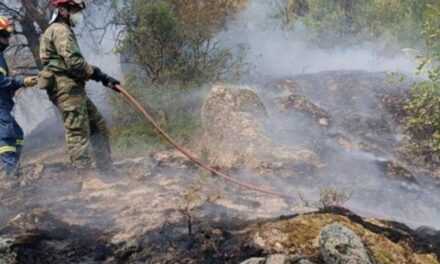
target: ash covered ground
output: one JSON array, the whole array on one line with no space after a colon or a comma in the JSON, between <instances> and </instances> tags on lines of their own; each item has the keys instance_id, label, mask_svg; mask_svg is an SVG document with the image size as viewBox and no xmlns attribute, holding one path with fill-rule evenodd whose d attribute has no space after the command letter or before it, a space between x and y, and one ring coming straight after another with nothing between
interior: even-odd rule
<instances>
[{"instance_id":1,"label":"ash covered ground","mask_svg":"<svg viewBox=\"0 0 440 264\"><path fill-rule=\"evenodd\" d=\"M412 80L394 82L388 74L342 71L294 76L243 87L218 84L208 97L201 113L208 118L204 125L202 140L191 146L194 153L204 154L207 161L241 180L296 197L292 199L273 197L238 188L200 170L175 150L147 153L143 157L121 160L116 164L121 172L121 178L110 181L91 170L77 174L63 165L64 157L62 144L44 145L44 137L54 139L46 130L35 130L24 162L20 190L3 194L0 237L3 257L15 263L237 263L248 258L280 253L306 256L318 263L323 263L313 241L325 225L336 222L346 224L362 236L378 260L385 255L379 248L396 251L389 263L438 263L439 248L436 244L440 201L438 180L434 170L415 164L399 151L405 137L400 126L402 104ZM337 198L323 205L322 192L330 188L338 192L351 194L348 202L339 204ZM212 132L205 124L211 120L219 122L219 129ZM259 143L249 148L236 144L250 139ZM244 132L234 137L224 137L238 128L245 127ZM361 217L344 209L336 209L334 205L347 207ZM422 225L427 227L414 231Z\"/></svg>"}]
</instances>

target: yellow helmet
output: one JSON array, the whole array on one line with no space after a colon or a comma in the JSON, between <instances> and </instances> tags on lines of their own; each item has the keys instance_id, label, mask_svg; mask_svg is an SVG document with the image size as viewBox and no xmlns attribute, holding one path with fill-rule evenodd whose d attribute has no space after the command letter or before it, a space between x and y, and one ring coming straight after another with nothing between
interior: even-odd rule
<instances>
[{"instance_id":1,"label":"yellow helmet","mask_svg":"<svg viewBox=\"0 0 440 264\"><path fill-rule=\"evenodd\" d=\"M0 33L3 33L10 34L14 32L14 29L12 21L11 22L8 18L1 16L0 17Z\"/></svg>"}]
</instances>

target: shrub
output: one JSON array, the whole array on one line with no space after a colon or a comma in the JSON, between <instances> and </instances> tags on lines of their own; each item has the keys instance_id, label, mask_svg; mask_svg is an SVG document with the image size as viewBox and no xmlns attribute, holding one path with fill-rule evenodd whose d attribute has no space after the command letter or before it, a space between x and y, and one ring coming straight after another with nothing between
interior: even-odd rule
<instances>
[{"instance_id":1,"label":"shrub","mask_svg":"<svg viewBox=\"0 0 440 264\"><path fill-rule=\"evenodd\" d=\"M227 16L234 7L229 1L199 0L163 0L155 1L134 0L126 3L121 15L121 24L125 27L124 36L121 42L120 52L130 57L132 62L139 66L149 79L154 82L164 83L172 81L178 81L183 83L213 81L224 78L236 61L231 51L221 47L215 39L215 35L223 28Z\"/></svg>"},{"instance_id":2,"label":"shrub","mask_svg":"<svg viewBox=\"0 0 440 264\"><path fill-rule=\"evenodd\" d=\"M440 152L440 57L440 2L435 5L430 5L425 14L425 18L423 34L426 44L425 55L420 57L421 62L419 68L419 72L428 74L429 80L416 84L412 89L410 99L405 107L408 114L406 121L406 129L411 137L409 147L414 154L422 156L425 160L431 162L438 159Z\"/></svg>"},{"instance_id":3,"label":"shrub","mask_svg":"<svg viewBox=\"0 0 440 264\"><path fill-rule=\"evenodd\" d=\"M309 30L311 42L323 48L331 48L337 46L348 46L357 45L367 41L373 42L379 40L385 41L385 47L391 46L406 47L420 42L422 25L424 14L429 3L434 2L433 0L423 0L419 1L407 0L367 0L363 1L345 0L272 0L283 3L278 9L279 16L284 23L290 23L294 25L303 24Z\"/></svg>"},{"instance_id":4,"label":"shrub","mask_svg":"<svg viewBox=\"0 0 440 264\"><path fill-rule=\"evenodd\" d=\"M116 1L115 8L119 23L122 27L121 35L118 49L124 62L122 67L126 74L125 86L147 109L155 118L163 121L167 120L169 125L165 127L179 142L187 142L197 131L199 124L198 110L201 104L201 93L206 82L213 82L231 78L241 71L243 53L234 54L228 49L222 48L215 37L224 27L227 17L240 7L244 0L131 0L129 1ZM113 134L116 144L122 150L130 145L139 137L146 138L142 141L147 145L154 146L158 140L151 129L148 133L144 133L142 128L148 128L134 111L116 97L113 101L113 119L116 126Z\"/></svg>"},{"instance_id":5,"label":"shrub","mask_svg":"<svg viewBox=\"0 0 440 264\"><path fill-rule=\"evenodd\" d=\"M338 190L337 188L328 187L326 188L322 188L320 191L319 209L326 209L332 207L338 207L342 206L348 202L351 198L352 197L352 193L347 191L342 190Z\"/></svg>"},{"instance_id":6,"label":"shrub","mask_svg":"<svg viewBox=\"0 0 440 264\"><path fill-rule=\"evenodd\" d=\"M432 151L436 152L440 151L440 82L425 81L414 86L411 92L411 99L407 104L405 108L408 113L408 117L406 121L406 130L410 133L412 140L418 142L419 148L422 152L428 152Z\"/></svg>"}]
</instances>

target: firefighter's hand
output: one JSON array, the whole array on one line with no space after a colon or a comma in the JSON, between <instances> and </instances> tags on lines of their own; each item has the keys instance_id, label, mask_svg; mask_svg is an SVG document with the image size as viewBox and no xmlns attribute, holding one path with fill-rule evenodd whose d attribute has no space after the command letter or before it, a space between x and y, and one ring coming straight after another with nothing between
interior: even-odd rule
<instances>
[{"instance_id":1,"label":"firefighter's hand","mask_svg":"<svg viewBox=\"0 0 440 264\"><path fill-rule=\"evenodd\" d=\"M119 81L116 79L110 76L106 75L105 78L103 78L102 82L104 86L114 89L116 85L120 85L120 81Z\"/></svg>"},{"instance_id":2,"label":"firefighter's hand","mask_svg":"<svg viewBox=\"0 0 440 264\"><path fill-rule=\"evenodd\" d=\"M97 81L97 82L101 82L104 86L114 89L115 86L120 84L120 82L116 79L102 72L98 67L94 67L94 71L92 77L91 75L91 79Z\"/></svg>"},{"instance_id":3,"label":"firefighter's hand","mask_svg":"<svg viewBox=\"0 0 440 264\"><path fill-rule=\"evenodd\" d=\"M31 77L26 77L24 78L24 82L23 82L25 87L32 87L37 85L38 83L38 76L29 76Z\"/></svg>"}]
</instances>

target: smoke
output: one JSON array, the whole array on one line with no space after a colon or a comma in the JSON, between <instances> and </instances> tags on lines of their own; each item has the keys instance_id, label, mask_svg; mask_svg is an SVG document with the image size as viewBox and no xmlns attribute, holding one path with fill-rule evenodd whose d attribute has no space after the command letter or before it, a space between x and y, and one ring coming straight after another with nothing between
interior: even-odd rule
<instances>
[{"instance_id":1,"label":"smoke","mask_svg":"<svg viewBox=\"0 0 440 264\"><path fill-rule=\"evenodd\" d=\"M317 126L313 126L304 116L277 114L277 110L273 105L268 104L272 119L269 125L274 141L292 146L309 140L316 141L325 146L327 152L321 155L322 161L327 165L313 184L299 179L291 180L288 185L283 180L273 179L270 183L286 193L293 190L289 186L294 186L305 193L308 198L316 200L319 195L319 189L328 186L351 190L354 194L349 206L362 212L366 211L419 225L425 224L440 227L440 223L435 219L440 219L440 196L437 190L387 180L382 169L377 165L380 160L394 158L391 150L378 154L360 150L352 151L342 149L329 134L322 134ZM411 74L415 68L415 63L403 54L391 57L384 57L378 52L382 43L366 43L356 47L325 50L314 47L308 41L308 31L302 25L291 31L283 30L273 18L272 8L267 1L253 0L246 9L234 20L229 23L227 29L216 37L227 47L243 46L247 48L246 61L250 66L250 74L245 79L253 81L264 78L268 80L295 76L301 74L319 73L323 71L360 70L372 72L395 71ZM382 113L375 107L376 103L373 91L352 89L351 93L340 93L341 97L355 97L360 99L349 105L338 101L328 102L329 95L324 93L326 84L323 80L320 88L306 91L304 95L316 104L330 112L333 116L346 114L342 109L355 112L360 115L379 120ZM80 41L82 51L89 62L99 67L105 72L118 78L122 76L119 56L112 53L116 39L113 29L103 35L102 41L97 49L96 42L97 35L89 32L81 34ZM108 99L109 91L100 84L89 82L87 87L89 95L101 111L108 117L111 110L111 106ZM191 105L201 103L196 99L203 96L199 94L191 93L184 96L183 100ZM273 102L274 98L266 91L259 91L264 100ZM35 123L24 121L19 123L31 124L26 130L31 131L37 124L41 123L40 119L34 119ZM320 75L302 75L302 79L319 79ZM40 117L54 118L44 110L36 115ZM169 103L173 108L176 104L174 93L169 97ZM105 16L95 15L95 22L105 22ZM358 138L349 131L341 131L342 135ZM356 83L372 81L367 77ZM255 177L246 175L246 179L254 181ZM393 131L393 136L398 139L398 131ZM342 123L337 123L336 127L341 127ZM40 107L34 101L33 106ZM60 203L59 207L68 206ZM415 214L411 209L418 209Z\"/></svg>"},{"instance_id":2,"label":"smoke","mask_svg":"<svg viewBox=\"0 0 440 264\"><path fill-rule=\"evenodd\" d=\"M403 51L394 52L392 56L383 53L384 44L379 40L374 43L366 43L348 48L321 49L311 44L309 40L310 33L303 25L297 25L294 29L284 30L274 17L273 8L269 1L253 0L246 9L235 19L229 23L227 29L216 36L225 46L233 49L238 46L247 47L246 61L250 66L250 74L245 78L247 82L266 83L276 79L289 78L297 84L308 85L299 93L332 115L334 123L329 131L322 133L322 129L301 114L281 114L273 103L277 92L268 90L276 88L265 86L258 90L260 95L266 103L271 113L271 119L268 130L275 142L293 146L306 145L310 141L309 148L317 144L326 150L319 155L326 166L321 172L317 180L312 183L299 180L291 180L290 184L280 184L278 179L272 179L270 185L278 187L280 191L293 193L295 189L305 192L307 197L315 200L319 199L319 189L331 186L336 188L353 192L353 196L348 205L355 210L408 223L414 226L429 225L440 228L440 192L429 183L413 184L398 179L394 180L387 177L385 170L380 164L384 161L398 160L394 153L392 142L398 144L400 132L397 126L379 105L378 96L391 92L398 92L409 88L413 81L409 80L391 87L386 84L388 76L372 72L397 72L413 77L417 65L413 59L406 56ZM340 135L352 140L353 145L362 140L362 136L372 132L368 124L375 122L386 124L392 128L389 133L372 140L371 147L376 143L382 145L380 153L366 150L348 150L341 147L334 135ZM360 126L353 131L347 128L347 120L354 126ZM332 83L339 92L331 93L328 86ZM415 175L417 179L423 181L425 175ZM267 184L266 180L259 180L263 184Z\"/></svg>"},{"instance_id":3,"label":"smoke","mask_svg":"<svg viewBox=\"0 0 440 264\"><path fill-rule=\"evenodd\" d=\"M251 0L247 9L228 25L228 29L217 37L229 47L245 46L248 50L247 62L252 66L252 76L265 76L280 77L303 73L314 73L323 71L338 70L394 71L409 73L413 73L416 65L412 59L407 57L401 52L392 57L384 58L380 52L384 45L380 41L373 43L368 43L348 48L337 48L324 50L313 46L308 40L311 34L303 25L297 25L291 30L284 30L279 24L279 19L274 18L275 10L270 1L258 0Z\"/></svg>"}]
</instances>

